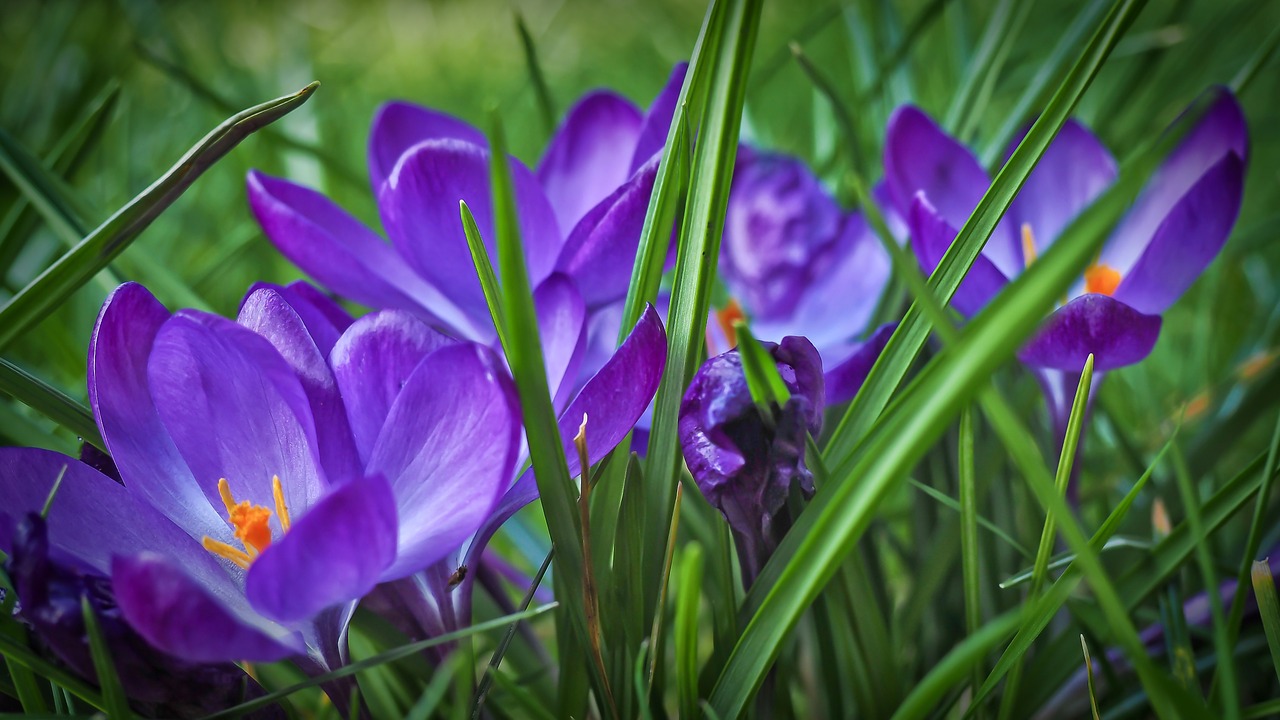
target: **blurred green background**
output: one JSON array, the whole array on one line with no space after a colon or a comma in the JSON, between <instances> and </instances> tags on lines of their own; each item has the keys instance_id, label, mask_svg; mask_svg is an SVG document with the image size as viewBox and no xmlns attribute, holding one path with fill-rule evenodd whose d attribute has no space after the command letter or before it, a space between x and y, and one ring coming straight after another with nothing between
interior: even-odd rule
<instances>
[{"instance_id":1,"label":"blurred green background","mask_svg":"<svg viewBox=\"0 0 1280 720\"><path fill-rule=\"evenodd\" d=\"M368 124L379 103L399 97L447 111L484 127L490 109L500 110L514 153L533 166L549 134L539 114L515 20L518 14L527 24L558 113L591 87L610 87L644 106L695 43L705 6L694 1L432 2L35 2L3 1L0 41L0 128L37 156L48 157L107 95L115 98L99 134L89 139L64 177L88 227L95 226L169 168L185 150L232 112L319 80L323 86L309 102L271 130L250 138L206 174L101 277L21 341L6 357L77 398L84 395L85 349L97 309L112 284L128 278L146 282L170 307L196 302L229 314L254 280L287 281L299 275L262 237L244 202L243 176L254 167L321 189L375 228L379 224L364 165ZM921 0L891 2L767 1L747 103L746 140L806 157L830 180L843 170L835 153L836 115L794 59L788 44L794 40L838 94L861 131L870 175L877 176L878 140L891 108L910 100L941 119L964 80L969 59L982 50L987 23L1002 7L996 2ZM1159 347L1148 362L1112 375L1102 402L1139 437L1162 426L1179 406L1207 390L1219 401L1238 364L1261 357L1264 381L1280 323L1280 243L1275 242L1280 196L1277 93L1280 75L1274 64L1262 68L1243 98L1254 140L1244 211L1224 254L1167 318ZM1164 128L1205 86L1231 81L1280 22L1280 2L1151 2L1077 110L1121 160L1142 139ZM967 139L984 149L1010 118L1009 113L1085 3L1040 0L1012 40L999 74L980 89ZM66 244L28 209L0 240L0 299L9 297L65 250ZM0 399L0 441L70 449L74 439L23 406ZM20 192L0 178L0 213L12 213ZM1214 403L1213 413L1231 412L1229 403Z\"/></svg>"}]
</instances>

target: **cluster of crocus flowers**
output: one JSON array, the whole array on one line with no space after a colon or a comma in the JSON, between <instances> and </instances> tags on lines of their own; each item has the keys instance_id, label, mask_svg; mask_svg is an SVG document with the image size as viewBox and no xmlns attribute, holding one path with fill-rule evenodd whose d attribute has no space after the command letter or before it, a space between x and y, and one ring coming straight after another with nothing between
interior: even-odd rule
<instances>
[{"instance_id":1,"label":"cluster of crocus flowers","mask_svg":"<svg viewBox=\"0 0 1280 720\"><path fill-rule=\"evenodd\" d=\"M1245 118L1235 98L1224 87L1209 90L1205 110L1156 173L1094 261L1018 357L1030 367L1078 373L1090 353L1099 372L1139 362L1151 352L1160 332L1161 315L1194 281L1224 245L1241 205L1248 142ZM1040 160L952 300L955 308L965 315L973 315L1052 244L1069 223L1114 181L1118 169L1108 150L1081 124L1069 120ZM974 155L915 107L903 107L893 115L887 133L884 158L887 185L898 212L908 220L913 247L925 272L934 269L991 182Z\"/></svg>"},{"instance_id":2,"label":"cluster of crocus flowers","mask_svg":"<svg viewBox=\"0 0 1280 720\"><path fill-rule=\"evenodd\" d=\"M406 313L388 310L355 320L309 286L257 287L245 298L237 321L187 309L171 315L142 286L127 283L112 294L99 317L89 351L89 391L92 408L121 482L72 458L34 448L0 448L0 548L12 554L13 527L27 514L40 511L57 484L47 521L51 557L109 579L122 615L154 648L192 662L297 658L307 667L328 668L344 661L345 629L357 600L381 582L402 578L444 558L482 525L506 489L520 448L519 415L511 382L488 348L447 338Z\"/></svg>"},{"instance_id":3,"label":"cluster of crocus flowers","mask_svg":"<svg viewBox=\"0 0 1280 720\"><path fill-rule=\"evenodd\" d=\"M793 519L785 504L793 491L808 499L814 492L812 475L804 462L807 435L820 432L825 401L822 361L812 343L802 337L787 336L779 344L763 343L792 396L767 418L752 397L737 348L707 360L696 373L681 403L678 433L685 462L704 497L724 515L733 534L745 586L749 586L789 528Z\"/></svg>"},{"instance_id":4,"label":"cluster of crocus flowers","mask_svg":"<svg viewBox=\"0 0 1280 720\"><path fill-rule=\"evenodd\" d=\"M731 300L715 315L712 346L720 336L733 345L732 320L749 318L754 336L777 341L786 335L805 336L820 352L825 370L826 402L837 405L853 398L896 325L881 325L862 340L891 275L890 258L860 213L844 211L800 159L743 148L739 152L727 209L719 269Z\"/></svg>"}]
</instances>

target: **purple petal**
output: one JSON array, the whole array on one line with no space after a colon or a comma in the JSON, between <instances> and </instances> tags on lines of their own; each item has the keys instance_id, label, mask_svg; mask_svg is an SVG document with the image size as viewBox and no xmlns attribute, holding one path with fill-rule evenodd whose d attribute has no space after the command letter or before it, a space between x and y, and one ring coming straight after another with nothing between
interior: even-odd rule
<instances>
[{"instance_id":1,"label":"purple petal","mask_svg":"<svg viewBox=\"0 0 1280 720\"><path fill-rule=\"evenodd\" d=\"M407 309L450 324L469 327L466 317L439 291L414 274L392 248L374 233L320 193L252 170L247 181L250 206L267 236L282 253L306 272L337 293L370 307Z\"/></svg>"},{"instance_id":2,"label":"purple petal","mask_svg":"<svg viewBox=\"0 0 1280 720\"><path fill-rule=\"evenodd\" d=\"M1159 335L1162 319L1158 316L1144 314L1109 296L1097 294L1086 294L1072 300L1052 314L1033 338L1018 354L1019 360L1030 365L1066 371L1079 372L1091 352L1094 356L1094 372L1111 370L1141 361L1150 353Z\"/></svg>"},{"instance_id":3,"label":"purple petal","mask_svg":"<svg viewBox=\"0 0 1280 720\"><path fill-rule=\"evenodd\" d=\"M378 111L373 121L369 140L368 157L370 177L375 195L379 193L383 183L393 170L400 157L409 149L422 142L434 139L456 139L487 148L487 140L479 130L459 119L412 103L397 101L385 104Z\"/></svg>"},{"instance_id":4,"label":"purple petal","mask_svg":"<svg viewBox=\"0 0 1280 720\"><path fill-rule=\"evenodd\" d=\"M556 269L573 277L587 305L594 308L625 298L637 252L645 217L656 176L657 162L655 158L588 212L574 227L563 248Z\"/></svg>"},{"instance_id":5,"label":"purple petal","mask_svg":"<svg viewBox=\"0 0 1280 720\"><path fill-rule=\"evenodd\" d=\"M860 388L897 326L897 322L881 325L864 342L852 344L842 355L842 359L828 358L824 353L823 362L829 368L824 375L826 390L826 401L828 405L836 405L852 400Z\"/></svg>"},{"instance_id":6,"label":"purple petal","mask_svg":"<svg viewBox=\"0 0 1280 720\"><path fill-rule=\"evenodd\" d=\"M215 597L186 573L181 565L160 554L146 553L133 557L117 556L112 563L112 580L118 603L125 618L147 641L160 650L184 659L197 662L236 661L272 662L306 652L300 636L260 619L234 612L221 602L224 597Z\"/></svg>"},{"instance_id":7,"label":"purple petal","mask_svg":"<svg viewBox=\"0 0 1280 720\"><path fill-rule=\"evenodd\" d=\"M585 413L588 417L587 436L589 461L596 463L625 438L653 399L666 359L666 334L656 311L649 305L632 331L610 360L584 386L582 390L560 417L558 425L565 449L570 475L576 475L582 470L573 442ZM468 561L482 550L497 529L516 512L537 497L537 488L533 473L529 469L504 494L498 506L485 521L468 551Z\"/></svg>"},{"instance_id":8,"label":"purple petal","mask_svg":"<svg viewBox=\"0 0 1280 720\"><path fill-rule=\"evenodd\" d=\"M250 567L246 579L245 593L253 607L267 617L283 622L301 621L312 617L326 608L357 599L373 589L382 573L395 559L398 529L396 499L388 482L380 477L350 481L323 498L300 518L295 518L291 528L262 552Z\"/></svg>"},{"instance_id":9,"label":"purple petal","mask_svg":"<svg viewBox=\"0 0 1280 720\"><path fill-rule=\"evenodd\" d=\"M1207 173L1230 154L1247 161L1248 141L1247 125L1242 110L1233 95L1224 88L1212 88L1206 92L1210 104L1204 115L1155 173L1103 251L1101 261L1127 276L1176 205ZM1188 120L1185 113L1174 125Z\"/></svg>"},{"instance_id":10,"label":"purple petal","mask_svg":"<svg viewBox=\"0 0 1280 720\"><path fill-rule=\"evenodd\" d=\"M232 588L220 563L195 540L142 498L99 472L73 459L52 451L33 448L0 448L0 549L10 553L15 523L27 513L41 511L59 475L63 476L47 520L49 542L64 560L105 575L110 572L112 555L130 555L149 550L173 556L206 584L223 589Z\"/></svg>"},{"instance_id":11,"label":"purple petal","mask_svg":"<svg viewBox=\"0 0 1280 720\"><path fill-rule=\"evenodd\" d=\"M933 272L956 237L956 230L939 217L921 192L911 207L908 217L908 223L911 229L911 245L926 275ZM985 254L980 254L952 298L952 304L958 311L967 316L974 315L1007 284L1008 280Z\"/></svg>"},{"instance_id":12,"label":"purple petal","mask_svg":"<svg viewBox=\"0 0 1280 720\"><path fill-rule=\"evenodd\" d=\"M1170 210L1141 255L1123 278L1115 293L1117 299L1144 313L1160 314L1184 293L1216 256L1227 240L1241 207L1245 169L1243 160L1235 154L1229 154L1207 172Z\"/></svg>"},{"instance_id":13,"label":"purple petal","mask_svg":"<svg viewBox=\"0 0 1280 720\"><path fill-rule=\"evenodd\" d=\"M684 61L675 65L667 82L651 104L642 121L629 172L633 174L656 154L662 151L669 133L688 66Z\"/></svg>"},{"instance_id":14,"label":"purple petal","mask_svg":"<svg viewBox=\"0 0 1280 720\"><path fill-rule=\"evenodd\" d=\"M157 333L171 315L142 285L126 283L115 290L106 300L91 338L87 371L89 400L106 444L122 477L126 478L130 488L197 537L220 531L226 525L190 471L157 414L147 379L147 363Z\"/></svg>"},{"instance_id":15,"label":"purple petal","mask_svg":"<svg viewBox=\"0 0 1280 720\"><path fill-rule=\"evenodd\" d=\"M641 131L642 118L638 109L624 98L608 91L596 91L586 95L572 108L552 139L537 169L537 177L553 207L561 228L571 228L592 208L626 180L630 174L631 163Z\"/></svg>"},{"instance_id":16,"label":"purple petal","mask_svg":"<svg viewBox=\"0 0 1280 720\"><path fill-rule=\"evenodd\" d=\"M272 476L280 476L289 508L301 513L321 495L326 487L315 452L316 436L307 396L294 372L267 339L222 317L192 311L181 311L165 324L157 336L148 367L149 382L159 415L211 503L221 507L217 486L220 478L227 478L235 498L273 508ZM229 530L219 539L230 541Z\"/></svg>"},{"instance_id":17,"label":"purple petal","mask_svg":"<svg viewBox=\"0 0 1280 720\"><path fill-rule=\"evenodd\" d=\"M1016 197L1009 214L1011 232L1020 239L1022 223L1031 228L1038 254L1045 252L1066 226L1113 182L1117 173L1116 163L1107 149L1089 130L1075 120L1068 120L1047 150ZM1025 266L1026 260L1019 244L1017 257ZM1015 146L1016 142L1010 146L1010 153Z\"/></svg>"},{"instance_id":18,"label":"purple petal","mask_svg":"<svg viewBox=\"0 0 1280 720\"><path fill-rule=\"evenodd\" d=\"M318 290L308 282L300 280L285 286L264 282L257 282L252 285L244 300L248 299L255 291L263 289L271 290L282 296L303 322L322 355L327 356L340 335L355 320L339 304Z\"/></svg>"},{"instance_id":19,"label":"purple petal","mask_svg":"<svg viewBox=\"0 0 1280 720\"><path fill-rule=\"evenodd\" d=\"M552 390L554 408L563 407L574 387L578 370L585 353L587 336L585 331L586 309L572 280L560 273L554 273L533 292L539 332L541 336L548 386Z\"/></svg>"},{"instance_id":20,"label":"purple petal","mask_svg":"<svg viewBox=\"0 0 1280 720\"><path fill-rule=\"evenodd\" d=\"M519 416L513 386L487 350L470 344L446 347L429 355L409 378L395 402L375 446L367 472L384 476L391 482L399 509L400 535L396 563L382 575L385 581L417 572L457 550L489 514L511 476L520 443Z\"/></svg>"},{"instance_id":21,"label":"purple petal","mask_svg":"<svg viewBox=\"0 0 1280 720\"><path fill-rule=\"evenodd\" d=\"M408 378L429 353L456 341L434 330L409 313L387 310L368 315L355 322L334 347L330 360L338 387L345 403L351 430L362 464L367 463L388 416L391 407Z\"/></svg>"},{"instance_id":22,"label":"purple petal","mask_svg":"<svg viewBox=\"0 0 1280 720\"><path fill-rule=\"evenodd\" d=\"M346 413L333 373L303 320L285 296L271 289L264 288L251 293L242 304L237 323L267 338L297 375L308 398L311 414L314 420L318 452L327 477L331 483L340 484L361 476L361 464L357 455Z\"/></svg>"},{"instance_id":23,"label":"purple petal","mask_svg":"<svg viewBox=\"0 0 1280 720\"><path fill-rule=\"evenodd\" d=\"M485 331L468 330L468 338L485 341L493 337L492 324L460 220L459 201L465 201L473 214L491 260L497 259L490 188L488 152L479 146L454 140L435 140L421 144L404 154L382 189L379 204L385 226L398 251L427 281L442 291L453 304L467 312L472 325ZM531 285L535 286L551 273L562 242L552 210L533 176L517 160L510 163L520 227Z\"/></svg>"}]
</instances>

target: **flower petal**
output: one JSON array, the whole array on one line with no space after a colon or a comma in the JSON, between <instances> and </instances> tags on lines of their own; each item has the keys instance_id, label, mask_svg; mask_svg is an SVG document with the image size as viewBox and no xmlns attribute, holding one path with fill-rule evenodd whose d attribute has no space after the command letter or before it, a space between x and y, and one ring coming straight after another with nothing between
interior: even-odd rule
<instances>
[{"instance_id":1,"label":"flower petal","mask_svg":"<svg viewBox=\"0 0 1280 720\"><path fill-rule=\"evenodd\" d=\"M156 648L183 659L196 662L237 661L272 662L306 652L301 637L263 619L234 612L225 605L226 597L213 595L186 573L183 566L158 553L144 553L136 556L117 556L112 563L112 582L121 611L131 626Z\"/></svg>"},{"instance_id":2,"label":"flower petal","mask_svg":"<svg viewBox=\"0 0 1280 720\"><path fill-rule=\"evenodd\" d=\"M323 356L327 356L340 335L355 320L339 304L306 281L300 280L285 286L264 282L255 282L243 299L247 300L257 290L268 289L278 293L298 315Z\"/></svg>"},{"instance_id":3,"label":"flower petal","mask_svg":"<svg viewBox=\"0 0 1280 720\"><path fill-rule=\"evenodd\" d=\"M330 358L336 381L345 405L354 441L363 465L367 464L393 404L408 378L427 355L435 350L457 342L428 326L409 313L386 309L358 319L336 344Z\"/></svg>"},{"instance_id":4,"label":"flower petal","mask_svg":"<svg viewBox=\"0 0 1280 720\"><path fill-rule=\"evenodd\" d=\"M1205 92L1209 105L1197 124L1162 164L1145 188L1102 252L1101 261L1127 276L1176 205L1206 174L1231 153L1246 162L1248 153L1248 131L1243 111L1232 94L1224 88L1216 87ZM1189 116L1185 113L1173 125L1188 122Z\"/></svg>"},{"instance_id":5,"label":"flower petal","mask_svg":"<svg viewBox=\"0 0 1280 720\"><path fill-rule=\"evenodd\" d=\"M1072 300L1051 315L1044 325L1018 355L1021 361L1030 365L1066 371L1080 371L1090 353L1094 355L1094 372L1111 370L1141 361L1150 353L1159 335L1162 319L1158 316L1144 314L1109 296L1097 294L1086 294Z\"/></svg>"},{"instance_id":6,"label":"flower petal","mask_svg":"<svg viewBox=\"0 0 1280 720\"><path fill-rule=\"evenodd\" d=\"M929 274L933 272L956 237L956 231L939 216L921 192L911 207L908 217L908 224L911 229L911 245L925 273ZM952 304L958 311L967 316L974 315L1009 282L991 260L980 253L951 300Z\"/></svg>"},{"instance_id":7,"label":"flower petal","mask_svg":"<svg viewBox=\"0 0 1280 720\"><path fill-rule=\"evenodd\" d=\"M396 499L388 482L380 477L356 479L332 491L292 524L291 528L262 552L247 572L245 591L251 605L266 617L282 622L307 620L327 608L357 599L373 589L382 573L395 559L398 529Z\"/></svg>"},{"instance_id":8,"label":"flower petal","mask_svg":"<svg viewBox=\"0 0 1280 720\"><path fill-rule=\"evenodd\" d=\"M47 519L48 537L53 549L80 568L87 568L104 575L110 573L112 555L129 555L148 550L166 553L176 558L204 583L225 589L232 587L220 563L191 537L145 500L125 487L78 461L53 451L33 448L0 448L0 549L10 553L15 524L28 512L40 512L60 474L62 479Z\"/></svg>"},{"instance_id":9,"label":"flower petal","mask_svg":"<svg viewBox=\"0 0 1280 720\"><path fill-rule=\"evenodd\" d=\"M1083 125L1073 119L1067 121L1048 148L1016 197L1010 211L1010 231L1021 234L1020 225L1030 225L1038 254L1045 252L1066 226L1113 182L1117 174L1116 163L1104 145ZM1026 259L1019 244L1017 256L1025 267ZM1010 154L1019 142L1020 138L1010 145Z\"/></svg>"},{"instance_id":10,"label":"flower petal","mask_svg":"<svg viewBox=\"0 0 1280 720\"><path fill-rule=\"evenodd\" d=\"M382 575L385 581L415 573L458 549L488 515L511 476L520 442L519 417L514 388L489 351L476 345L462 344L437 350L421 362L394 403L369 463L368 474L386 476L394 489L400 517L400 537L395 565Z\"/></svg>"},{"instance_id":11,"label":"flower petal","mask_svg":"<svg viewBox=\"0 0 1280 720\"><path fill-rule=\"evenodd\" d=\"M833 357L823 356L824 366L828 367L824 375L826 390L826 401L828 405L836 405L852 400L860 388L897 326L897 322L881 325L863 342L853 344L846 350L838 355L830 353Z\"/></svg>"},{"instance_id":12,"label":"flower petal","mask_svg":"<svg viewBox=\"0 0 1280 720\"><path fill-rule=\"evenodd\" d=\"M407 309L448 324L468 326L465 315L444 295L412 272L395 250L370 230L323 195L312 190L253 170L247 180L250 206L267 236L285 256L314 278L341 295L371 307Z\"/></svg>"},{"instance_id":13,"label":"flower petal","mask_svg":"<svg viewBox=\"0 0 1280 720\"><path fill-rule=\"evenodd\" d=\"M227 478L236 498L273 508L272 475L278 475L283 483L287 504L295 513L305 511L326 487L315 452L316 437L308 399L297 376L269 341L254 332L221 317L194 311L180 311L160 330L148 366L148 378L158 413L201 487L219 507L218 479Z\"/></svg>"},{"instance_id":14,"label":"flower petal","mask_svg":"<svg viewBox=\"0 0 1280 720\"><path fill-rule=\"evenodd\" d=\"M561 251L556 269L573 277L587 305L594 308L625 298L636 256L646 214L656 175L658 162L655 158L588 212L573 229Z\"/></svg>"},{"instance_id":15,"label":"flower petal","mask_svg":"<svg viewBox=\"0 0 1280 720\"><path fill-rule=\"evenodd\" d=\"M318 452L327 477L331 483L338 484L360 477L362 466L357 455L346 413L333 373L303 320L284 295L268 287L251 292L242 303L237 322L267 339L295 372L309 401L309 406L315 425Z\"/></svg>"},{"instance_id":16,"label":"flower petal","mask_svg":"<svg viewBox=\"0 0 1280 720\"><path fill-rule=\"evenodd\" d=\"M642 118L640 111L631 103L617 94L607 91L595 91L584 96L569 111L564 121L551 140L537 170L537 177L553 207L561 228L571 228L592 208L626 180L630 174L631 162L641 132Z\"/></svg>"},{"instance_id":17,"label":"flower petal","mask_svg":"<svg viewBox=\"0 0 1280 720\"><path fill-rule=\"evenodd\" d=\"M538 287L533 296L542 343L548 386L552 390L554 407L561 408L568 400L574 388L578 370L586 350L586 309L572 280L560 273L554 273Z\"/></svg>"},{"instance_id":18,"label":"flower petal","mask_svg":"<svg viewBox=\"0 0 1280 720\"><path fill-rule=\"evenodd\" d=\"M570 474L575 475L582 471L573 440L585 414L588 418L587 439L589 460L595 464L627 436L652 400L665 365L667 348L665 331L656 311L649 305L632 331L610 360L586 384L570 405L561 415L558 423ZM510 487L477 533L468 551L468 563L472 562L500 526L520 509L537 497L537 488L533 473L529 469Z\"/></svg>"},{"instance_id":19,"label":"flower petal","mask_svg":"<svg viewBox=\"0 0 1280 720\"><path fill-rule=\"evenodd\" d=\"M465 122L443 113L404 101L394 101L383 105L374 117L369 138L368 159L370 177L375 196L380 192L383 183L391 173L401 156L412 147L426 140L453 138L487 148L487 141L482 132Z\"/></svg>"},{"instance_id":20,"label":"flower petal","mask_svg":"<svg viewBox=\"0 0 1280 720\"><path fill-rule=\"evenodd\" d=\"M1210 169L1170 210L1142 253L1122 280L1114 296L1142 313L1161 314L1187 290L1217 255L1227 240L1241 207L1245 169L1243 160L1232 152Z\"/></svg>"},{"instance_id":21,"label":"flower petal","mask_svg":"<svg viewBox=\"0 0 1280 720\"><path fill-rule=\"evenodd\" d=\"M633 174L663 149L668 135L688 66L684 61L675 65L666 83L652 102L642 121L630 167L630 173Z\"/></svg>"},{"instance_id":22,"label":"flower petal","mask_svg":"<svg viewBox=\"0 0 1280 720\"><path fill-rule=\"evenodd\" d=\"M459 200L467 202L492 261L497 259L487 149L457 140L436 140L422 143L404 154L381 190L379 204L385 228L400 253L418 273L447 296L450 302L468 314L469 325L449 324L472 339L487 341L495 335L459 215ZM552 210L533 176L517 160L510 163L521 233L531 285L535 286L551 272L562 241Z\"/></svg>"},{"instance_id":23,"label":"flower petal","mask_svg":"<svg viewBox=\"0 0 1280 720\"><path fill-rule=\"evenodd\" d=\"M106 444L122 477L127 479L129 487L196 537L220 531L226 525L210 502L208 492L198 484L157 414L147 379L147 363L157 333L171 315L142 285L127 283L117 288L107 299L100 314L90 343L87 373L89 400Z\"/></svg>"}]
</instances>

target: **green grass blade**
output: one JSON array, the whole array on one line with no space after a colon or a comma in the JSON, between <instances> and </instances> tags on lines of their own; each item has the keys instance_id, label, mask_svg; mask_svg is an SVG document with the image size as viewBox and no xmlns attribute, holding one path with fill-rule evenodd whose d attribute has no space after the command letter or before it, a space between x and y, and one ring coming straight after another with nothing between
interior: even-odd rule
<instances>
[{"instance_id":1,"label":"green grass blade","mask_svg":"<svg viewBox=\"0 0 1280 720\"><path fill-rule=\"evenodd\" d=\"M1054 488L1059 497L1064 497L1070 480L1078 442L1085 416L1092 380L1094 358L1091 353L1087 358L1078 383L1067 425L1054 483ZM1056 537L1055 519L1052 513L1047 513L1034 562L1028 597L1033 598L1039 595L1045 580ZM1014 664L1009 673L1000 707L999 717L1003 720L1009 718L1012 713L1021 679L1023 665L1019 662Z\"/></svg>"},{"instance_id":2,"label":"green grass blade","mask_svg":"<svg viewBox=\"0 0 1280 720\"><path fill-rule=\"evenodd\" d=\"M731 179L738 148L739 132L747 78L760 19L761 0L716 0L708 18L711 54L706 59L706 99L694 153L688 202L680 235L668 323L668 355L655 401L646 470L648 486L645 575L650 583L646 593L647 606L665 554L661 549L670 523L673 497L681 457L676 435L679 407L684 391L703 354L710 294L715 277ZM694 72L701 78L701 56Z\"/></svg>"},{"instance_id":3,"label":"green grass blade","mask_svg":"<svg viewBox=\"0 0 1280 720\"><path fill-rule=\"evenodd\" d=\"M682 717L697 717L699 712L698 669L698 612L700 603L703 568L703 555L700 544L692 543L684 547L680 564L680 591L675 604L675 614L673 626L675 657L675 676L678 704Z\"/></svg>"},{"instance_id":4,"label":"green grass blade","mask_svg":"<svg viewBox=\"0 0 1280 720\"><path fill-rule=\"evenodd\" d=\"M949 302L963 278L1030 173L1087 89L1119 39L1145 4L1145 0L1118 0L1045 109L993 182L930 278L929 285L943 302ZM917 303L913 304L872 369L860 391L848 408L832 436L824 455L828 464L838 475L848 470L856 448L879 417L927 338L930 328Z\"/></svg>"},{"instance_id":5,"label":"green grass blade","mask_svg":"<svg viewBox=\"0 0 1280 720\"><path fill-rule=\"evenodd\" d=\"M104 637L88 597L81 597L81 606L94 668L106 707L104 709L109 718L133 718L126 695L117 673Z\"/></svg>"},{"instance_id":6,"label":"green grass blade","mask_svg":"<svg viewBox=\"0 0 1280 720\"><path fill-rule=\"evenodd\" d=\"M497 646L479 683L473 696L472 709L472 718L481 718L483 705L487 697L490 687L509 646L513 640L518 629L518 624L513 623ZM546 556L533 578L519 607L520 612L527 611L554 557L554 548Z\"/></svg>"},{"instance_id":7,"label":"green grass blade","mask_svg":"<svg viewBox=\"0 0 1280 720\"><path fill-rule=\"evenodd\" d=\"M971 668L977 666L988 652L1012 633L1018 624L1018 614L1011 611L989 621L976 632L970 634L935 665L930 670L915 686L912 691L892 716L892 720L922 720L939 708L955 686L965 680Z\"/></svg>"},{"instance_id":8,"label":"green grass blade","mask_svg":"<svg viewBox=\"0 0 1280 720\"><path fill-rule=\"evenodd\" d=\"M762 418L770 418L773 414L772 405L783 406L790 398L790 392L782 378L771 355L754 337L745 323L738 321L733 325L738 341L738 346L745 378L752 398L760 409Z\"/></svg>"},{"instance_id":9,"label":"green grass blade","mask_svg":"<svg viewBox=\"0 0 1280 720\"><path fill-rule=\"evenodd\" d=\"M1093 666L1085 636L1081 634L1080 639L1085 665L1088 692L1091 711L1094 720L1100 720L1095 690Z\"/></svg>"},{"instance_id":10,"label":"green grass blade","mask_svg":"<svg viewBox=\"0 0 1280 720\"><path fill-rule=\"evenodd\" d=\"M980 552L978 534L978 507L974 455L974 436L972 412L966 407L960 414L958 462L958 477L960 504L960 528L962 576L964 600L965 628L969 636L975 635L982 627L980 563ZM974 662L971 669L971 687L976 690L982 680L982 665L980 661Z\"/></svg>"},{"instance_id":11,"label":"green grass blade","mask_svg":"<svg viewBox=\"0 0 1280 720\"><path fill-rule=\"evenodd\" d=\"M1200 500L1193 487L1193 481L1181 452L1175 444L1173 457L1176 480L1187 517L1186 521L1195 540L1196 557L1205 586L1210 608L1215 652L1218 659L1217 677L1221 680L1221 691L1219 698L1223 704L1223 716L1229 720L1237 720L1240 715L1240 703L1233 651L1234 645L1230 640L1230 630L1225 620L1216 572L1200 510Z\"/></svg>"},{"instance_id":12,"label":"green grass blade","mask_svg":"<svg viewBox=\"0 0 1280 720\"><path fill-rule=\"evenodd\" d=\"M350 676L404 658L415 656L429 648L465 639L477 634L533 618L558 606L554 602L536 608L511 614L473 625L464 629L444 634L422 641L408 644L344 666L335 670L266 694L245 703L205 716L202 720L219 720L223 718L235 718L276 703L297 692L316 687L328 682Z\"/></svg>"},{"instance_id":13,"label":"green grass blade","mask_svg":"<svg viewBox=\"0 0 1280 720\"><path fill-rule=\"evenodd\" d=\"M302 104L313 94L318 84L312 83L297 93L279 98L248 109L234 115L199 142L168 172L87 236L75 247L24 288L0 309L0 350L4 349L95 275L122 251L162 212L171 204L206 170L250 134L278 119Z\"/></svg>"},{"instance_id":14,"label":"green grass blade","mask_svg":"<svg viewBox=\"0 0 1280 720\"><path fill-rule=\"evenodd\" d=\"M557 115L554 102L539 61L535 45L522 15L517 12L515 16L515 23L522 47L527 70L535 95L535 99L546 134L550 136L556 129Z\"/></svg>"},{"instance_id":15,"label":"green grass blade","mask_svg":"<svg viewBox=\"0 0 1280 720\"><path fill-rule=\"evenodd\" d=\"M1277 598L1275 583L1270 567L1266 561L1258 561L1253 563L1251 571L1251 580L1256 597L1274 667L1280 679L1280 602Z\"/></svg>"},{"instance_id":16,"label":"green grass blade","mask_svg":"<svg viewBox=\"0 0 1280 720\"><path fill-rule=\"evenodd\" d=\"M36 410L84 440L105 451L105 446L90 410L82 403L0 357L0 393L6 394Z\"/></svg>"},{"instance_id":17,"label":"green grass blade","mask_svg":"<svg viewBox=\"0 0 1280 720\"><path fill-rule=\"evenodd\" d=\"M0 631L0 653L12 669L16 665L58 684L60 686L95 708L105 711L107 706L98 689L55 664L42 658L28 648L26 644Z\"/></svg>"},{"instance_id":18,"label":"green grass blade","mask_svg":"<svg viewBox=\"0 0 1280 720\"><path fill-rule=\"evenodd\" d=\"M508 342L502 312L502 297L492 264L475 220L472 213L464 200L459 200L460 211L464 232L473 263L501 345L506 349Z\"/></svg>"},{"instance_id":19,"label":"green grass blade","mask_svg":"<svg viewBox=\"0 0 1280 720\"><path fill-rule=\"evenodd\" d=\"M978 515L976 519L977 524L1002 540L1025 558L1031 559L1031 553L1006 531L993 522L982 515ZM908 483L915 489L935 500L940 504L958 513L962 513L962 506L961 502L938 490L913 479L908 479Z\"/></svg>"}]
</instances>

